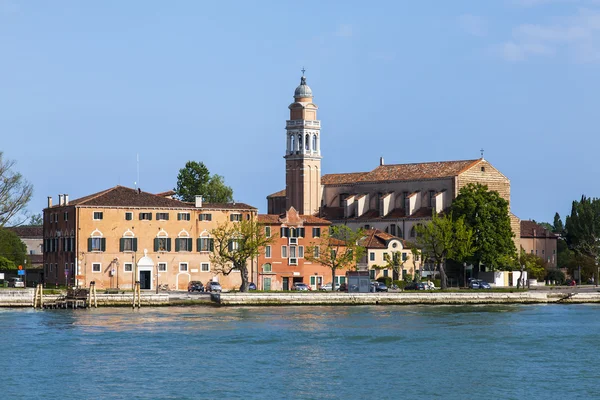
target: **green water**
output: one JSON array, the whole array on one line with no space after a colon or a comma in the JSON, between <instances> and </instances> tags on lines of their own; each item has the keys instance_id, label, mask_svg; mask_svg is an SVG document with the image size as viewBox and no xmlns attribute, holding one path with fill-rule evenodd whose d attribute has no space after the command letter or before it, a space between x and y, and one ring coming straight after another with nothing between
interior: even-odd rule
<instances>
[{"instance_id":1,"label":"green water","mask_svg":"<svg viewBox=\"0 0 600 400\"><path fill-rule=\"evenodd\" d=\"M0 363L3 372L0 399L331 399L345 398L352 399L585 399L600 398L600 305L537 305L532 306L407 306L214 308L210 307L146 308L136 311L127 308L41 311L13 309L0 309L0 342L4 351Z\"/></svg>"}]
</instances>

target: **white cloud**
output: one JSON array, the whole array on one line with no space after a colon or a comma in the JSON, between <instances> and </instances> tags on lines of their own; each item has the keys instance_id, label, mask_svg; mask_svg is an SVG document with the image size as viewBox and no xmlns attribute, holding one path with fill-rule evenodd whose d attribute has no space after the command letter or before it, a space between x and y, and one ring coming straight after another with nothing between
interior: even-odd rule
<instances>
[{"instance_id":1,"label":"white cloud","mask_svg":"<svg viewBox=\"0 0 600 400\"><path fill-rule=\"evenodd\" d=\"M340 37L349 38L347 37L352 37L353 33L353 29L352 25L346 24L339 24L334 34L335 36Z\"/></svg>"},{"instance_id":2,"label":"white cloud","mask_svg":"<svg viewBox=\"0 0 600 400\"><path fill-rule=\"evenodd\" d=\"M600 58L600 10L580 9L574 16L554 18L552 23L540 24L523 24L516 27L512 30L512 38L499 45L501 56L510 61L521 61L530 57L558 55L566 56L576 62L597 62Z\"/></svg>"},{"instance_id":3,"label":"white cloud","mask_svg":"<svg viewBox=\"0 0 600 400\"><path fill-rule=\"evenodd\" d=\"M487 21L483 17L469 14L464 14L466 15L461 15L458 19L459 24L465 32L471 35L476 36L485 36L487 33Z\"/></svg>"}]
</instances>

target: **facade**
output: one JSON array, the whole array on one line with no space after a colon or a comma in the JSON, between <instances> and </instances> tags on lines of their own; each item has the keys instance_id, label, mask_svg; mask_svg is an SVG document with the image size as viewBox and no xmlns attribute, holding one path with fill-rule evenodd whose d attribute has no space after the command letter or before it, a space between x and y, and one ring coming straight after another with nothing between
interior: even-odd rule
<instances>
[{"instance_id":1,"label":"facade","mask_svg":"<svg viewBox=\"0 0 600 400\"><path fill-rule=\"evenodd\" d=\"M51 284L87 286L93 280L99 288L132 288L135 281L139 280L142 289L156 289L156 285L166 284L173 290L187 290L188 282L218 280L224 288L233 288L241 283L240 274L234 272L227 276L218 275L211 264L209 257L213 244L210 231L220 224L255 218L257 209L242 203L220 204L203 203L200 195L193 204L121 186L116 187L71 201L68 195L59 195L59 204L53 206L51 196L44 212L43 236L44 240L44 269L46 282Z\"/></svg>"},{"instance_id":2,"label":"facade","mask_svg":"<svg viewBox=\"0 0 600 400\"><path fill-rule=\"evenodd\" d=\"M258 290L290 290L295 283L306 283L314 290L318 290L322 284L331 282L331 269L320 264L311 262L305 259L305 253L309 246L319 242L322 234L329 230L330 222L311 215L302 215L292 207L287 211L280 215L267 214L258 216L258 221L264 226L267 236L276 236L275 242L268 246L258 259L258 271L259 277L257 286ZM341 268L336 274L336 283L344 283L346 270Z\"/></svg>"},{"instance_id":3,"label":"facade","mask_svg":"<svg viewBox=\"0 0 600 400\"><path fill-rule=\"evenodd\" d=\"M306 79L303 75L301 84L295 91L295 103L290 105L291 117L286 126L287 133L286 162L286 188L267 197L269 214L280 214L293 205L301 214L315 215L330 221L334 224L345 224L353 228L377 229L406 240L414 240L416 225L429 221L433 212L441 212L449 207L461 188L470 183L486 184L489 189L497 191L510 204L510 180L483 158L467 160L386 165L381 157L379 166L371 171L320 175L321 150L320 145L320 121L316 120L316 107L312 102L312 91L306 84ZM515 247L519 246L520 228L519 219L510 213L512 229L515 235Z\"/></svg>"},{"instance_id":4,"label":"facade","mask_svg":"<svg viewBox=\"0 0 600 400\"><path fill-rule=\"evenodd\" d=\"M534 254L546 261L549 268L557 268L557 246L558 236L545 228L534 221L522 220L520 224L520 245L526 253Z\"/></svg>"},{"instance_id":5,"label":"facade","mask_svg":"<svg viewBox=\"0 0 600 400\"><path fill-rule=\"evenodd\" d=\"M373 280L383 277L389 277L395 280L400 280L409 275L413 277L417 274L421 273L420 267L421 267L419 255L414 258L411 249L410 243L404 240L385 232L375 229L368 229L361 244L366 250L362 262L358 264L359 270L368 270L370 278ZM386 255L392 257L395 252L400 252L403 265L400 267L401 275L396 275L392 268L384 268L387 264Z\"/></svg>"},{"instance_id":6,"label":"facade","mask_svg":"<svg viewBox=\"0 0 600 400\"><path fill-rule=\"evenodd\" d=\"M27 286L35 286L35 283L41 282L44 280L43 273L43 227L40 225L29 225L27 226L10 227L6 228L16 234L26 246L27 248L28 259L23 261L23 267L25 271L24 279ZM5 277L9 278L17 273L5 273Z\"/></svg>"}]
</instances>

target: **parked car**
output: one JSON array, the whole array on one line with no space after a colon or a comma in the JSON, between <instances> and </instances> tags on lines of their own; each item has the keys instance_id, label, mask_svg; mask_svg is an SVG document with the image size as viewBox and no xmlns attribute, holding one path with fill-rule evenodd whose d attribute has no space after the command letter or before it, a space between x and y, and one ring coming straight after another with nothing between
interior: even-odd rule
<instances>
[{"instance_id":1,"label":"parked car","mask_svg":"<svg viewBox=\"0 0 600 400\"><path fill-rule=\"evenodd\" d=\"M371 281L371 287L377 292L388 292L388 288L384 283L376 281Z\"/></svg>"},{"instance_id":2,"label":"parked car","mask_svg":"<svg viewBox=\"0 0 600 400\"><path fill-rule=\"evenodd\" d=\"M425 284L421 282L414 282L404 287L404 290L426 290L426 284Z\"/></svg>"},{"instance_id":3,"label":"parked car","mask_svg":"<svg viewBox=\"0 0 600 400\"><path fill-rule=\"evenodd\" d=\"M12 278L11 278L8 284L9 287L22 288L26 287L22 278L14 277Z\"/></svg>"},{"instance_id":4,"label":"parked car","mask_svg":"<svg viewBox=\"0 0 600 400\"><path fill-rule=\"evenodd\" d=\"M295 291L310 291L311 289L307 284L303 283L296 283L292 286L292 290Z\"/></svg>"},{"instance_id":5,"label":"parked car","mask_svg":"<svg viewBox=\"0 0 600 400\"><path fill-rule=\"evenodd\" d=\"M257 288L255 284L256 283L251 282L248 285L248 290L257 290Z\"/></svg>"},{"instance_id":6,"label":"parked car","mask_svg":"<svg viewBox=\"0 0 600 400\"><path fill-rule=\"evenodd\" d=\"M474 279L470 281L469 287L472 289L491 289L491 285L485 281L484 280Z\"/></svg>"},{"instance_id":7,"label":"parked car","mask_svg":"<svg viewBox=\"0 0 600 400\"><path fill-rule=\"evenodd\" d=\"M222 286L218 283L220 282L210 281L206 284L206 286L205 290L208 292L221 292L222 290Z\"/></svg>"},{"instance_id":8,"label":"parked car","mask_svg":"<svg viewBox=\"0 0 600 400\"><path fill-rule=\"evenodd\" d=\"M190 281L188 285L188 292L204 292L204 287L201 281Z\"/></svg>"},{"instance_id":9,"label":"parked car","mask_svg":"<svg viewBox=\"0 0 600 400\"><path fill-rule=\"evenodd\" d=\"M331 282L321 285L320 289L318 290L327 291L331 291L332 289L332 283ZM336 291L339 290L340 286L340 284L338 283L335 284L335 289Z\"/></svg>"}]
</instances>

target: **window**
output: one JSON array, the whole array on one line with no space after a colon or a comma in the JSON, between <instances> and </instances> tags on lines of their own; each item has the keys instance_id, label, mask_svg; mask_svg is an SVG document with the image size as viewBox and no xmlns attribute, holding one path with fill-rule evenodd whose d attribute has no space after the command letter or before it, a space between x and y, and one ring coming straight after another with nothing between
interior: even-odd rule
<instances>
[{"instance_id":1,"label":"window","mask_svg":"<svg viewBox=\"0 0 600 400\"><path fill-rule=\"evenodd\" d=\"M105 251L106 238L96 237L91 237L93 238L88 238L88 251L91 252L101 252Z\"/></svg>"},{"instance_id":2,"label":"window","mask_svg":"<svg viewBox=\"0 0 600 400\"><path fill-rule=\"evenodd\" d=\"M139 220L152 220L152 213L139 213Z\"/></svg>"},{"instance_id":3,"label":"window","mask_svg":"<svg viewBox=\"0 0 600 400\"><path fill-rule=\"evenodd\" d=\"M64 212L63 216L64 220L64 221L68 221L68 212Z\"/></svg>"},{"instance_id":4,"label":"window","mask_svg":"<svg viewBox=\"0 0 600 400\"><path fill-rule=\"evenodd\" d=\"M389 227L389 233L394 236L396 236L397 232L396 234L396 224L391 224Z\"/></svg>"},{"instance_id":5,"label":"window","mask_svg":"<svg viewBox=\"0 0 600 400\"><path fill-rule=\"evenodd\" d=\"M319 247L314 247L313 254L314 258L318 258L320 254L320 251Z\"/></svg>"},{"instance_id":6,"label":"window","mask_svg":"<svg viewBox=\"0 0 600 400\"><path fill-rule=\"evenodd\" d=\"M312 236L315 237L320 237L321 233L321 228L314 228L313 226L312 231Z\"/></svg>"},{"instance_id":7,"label":"window","mask_svg":"<svg viewBox=\"0 0 600 400\"><path fill-rule=\"evenodd\" d=\"M97 273L101 272L101 264L99 263L93 263L92 266L92 272L96 272Z\"/></svg>"},{"instance_id":8,"label":"window","mask_svg":"<svg viewBox=\"0 0 600 400\"><path fill-rule=\"evenodd\" d=\"M287 246L282 246L281 249L281 254L282 258L286 258L288 257L287 254Z\"/></svg>"},{"instance_id":9,"label":"window","mask_svg":"<svg viewBox=\"0 0 600 400\"><path fill-rule=\"evenodd\" d=\"M133 270L133 264L131 263L124 263L124 272L132 272Z\"/></svg>"},{"instance_id":10,"label":"window","mask_svg":"<svg viewBox=\"0 0 600 400\"><path fill-rule=\"evenodd\" d=\"M178 220L190 221L191 219L190 213L178 213Z\"/></svg>"},{"instance_id":11,"label":"window","mask_svg":"<svg viewBox=\"0 0 600 400\"><path fill-rule=\"evenodd\" d=\"M369 255L369 260L371 261L375 261L375 254L374 252L370 252Z\"/></svg>"},{"instance_id":12,"label":"window","mask_svg":"<svg viewBox=\"0 0 600 400\"><path fill-rule=\"evenodd\" d=\"M383 277L388 277L389 273L390 272L386 269L384 270L383 271Z\"/></svg>"},{"instance_id":13,"label":"window","mask_svg":"<svg viewBox=\"0 0 600 400\"><path fill-rule=\"evenodd\" d=\"M228 243L228 251L230 252L234 252L240 249L241 244L241 240L239 239L230 239Z\"/></svg>"},{"instance_id":14,"label":"window","mask_svg":"<svg viewBox=\"0 0 600 400\"><path fill-rule=\"evenodd\" d=\"M52 272L53 270L53 265L51 262L49 265L49 271Z\"/></svg>"},{"instance_id":15,"label":"window","mask_svg":"<svg viewBox=\"0 0 600 400\"><path fill-rule=\"evenodd\" d=\"M382 256L382 260L385 261L387 256L387 252L383 252Z\"/></svg>"},{"instance_id":16,"label":"window","mask_svg":"<svg viewBox=\"0 0 600 400\"><path fill-rule=\"evenodd\" d=\"M481 168L481 172L485 172L485 168L483 165Z\"/></svg>"},{"instance_id":17,"label":"window","mask_svg":"<svg viewBox=\"0 0 600 400\"><path fill-rule=\"evenodd\" d=\"M375 279L375 275L376 271L372 269L370 270L369 271L370 279L374 280Z\"/></svg>"},{"instance_id":18,"label":"window","mask_svg":"<svg viewBox=\"0 0 600 400\"><path fill-rule=\"evenodd\" d=\"M203 237L198 239L197 247L199 252L206 252L213 251L214 249L214 238Z\"/></svg>"},{"instance_id":19,"label":"window","mask_svg":"<svg viewBox=\"0 0 600 400\"><path fill-rule=\"evenodd\" d=\"M269 263L263 265L263 272L268 273L272 272L272 265Z\"/></svg>"},{"instance_id":20,"label":"window","mask_svg":"<svg viewBox=\"0 0 600 400\"><path fill-rule=\"evenodd\" d=\"M103 212L94 212L93 215L93 219L96 220L102 220L103 218Z\"/></svg>"},{"instance_id":21,"label":"window","mask_svg":"<svg viewBox=\"0 0 600 400\"><path fill-rule=\"evenodd\" d=\"M126 212L125 215L125 220L128 220L129 221L133 219L133 213L131 212Z\"/></svg>"},{"instance_id":22,"label":"window","mask_svg":"<svg viewBox=\"0 0 600 400\"><path fill-rule=\"evenodd\" d=\"M280 230L280 236L281 238L285 238L290 237L290 228L286 227L281 227Z\"/></svg>"},{"instance_id":23,"label":"window","mask_svg":"<svg viewBox=\"0 0 600 400\"><path fill-rule=\"evenodd\" d=\"M188 252L193 250L192 247L192 239L190 238L178 238L176 239L175 240L175 251L180 252Z\"/></svg>"},{"instance_id":24,"label":"window","mask_svg":"<svg viewBox=\"0 0 600 400\"><path fill-rule=\"evenodd\" d=\"M208 272L210 271L210 267L209 263L201 263L201 272Z\"/></svg>"},{"instance_id":25,"label":"window","mask_svg":"<svg viewBox=\"0 0 600 400\"><path fill-rule=\"evenodd\" d=\"M238 222L242 220L242 214L237 213L235 214L230 214L230 221L234 222Z\"/></svg>"},{"instance_id":26,"label":"window","mask_svg":"<svg viewBox=\"0 0 600 400\"><path fill-rule=\"evenodd\" d=\"M295 246L289 246L289 250L290 258L296 258L297 256L297 247Z\"/></svg>"},{"instance_id":27,"label":"window","mask_svg":"<svg viewBox=\"0 0 600 400\"><path fill-rule=\"evenodd\" d=\"M542 255L546 254L545 253L545 251L543 248L542 250Z\"/></svg>"},{"instance_id":28,"label":"window","mask_svg":"<svg viewBox=\"0 0 600 400\"><path fill-rule=\"evenodd\" d=\"M304 246L299 246L298 249L298 256L299 258L303 258L304 256Z\"/></svg>"},{"instance_id":29,"label":"window","mask_svg":"<svg viewBox=\"0 0 600 400\"><path fill-rule=\"evenodd\" d=\"M212 221L212 214L208 213L203 213L199 215L199 220L202 221Z\"/></svg>"},{"instance_id":30,"label":"window","mask_svg":"<svg viewBox=\"0 0 600 400\"><path fill-rule=\"evenodd\" d=\"M182 272L187 272L188 270L188 264L186 263L179 263L179 271Z\"/></svg>"},{"instance_id":31,"label":"window","mask_svg":"<svg viewBox=\"0 0 600 400\"><path fill-rule=\"evenodd\" d=\"M164 237L154 238L154 251L171 251L171 239L169 238Z\"/></svg>"},{"instance_id":32,"label":"window","mask_svg":"<svg viewBox=\"0 0 600 400\"><path fill-rule=\"evenodd\" d=\"M365 230L369 230L370 229L370 225L369 224L365 224L364 227Z\"/></svg>"},{"instance_id":33,"label":"window","mask_svg":"<svg viewBox=\"0 0 600 400\"><path fill-rule=\"evenodd\" d=\"M137 251L137 238L127 237L120 239L120 251L123 252L133 252Z\"/></svg>"},{"instance_id":34,"label":"window","mask_svg":"<svg viewBox=\"0 0 600 400\"><path fill-rule=\"evenodd\" d=\"M408 253L404 252L402 254L402 261L406 261L407 259L407 254Z\"/></svg>"},{"instance_id":35,"label":"window","mask_svg":"<svg viewBox=\"0 0 600 400\"><path fill-rule=\"evenodd\" d=\"M156 213L156 220L169 220L169 213Z\"/></svg>"},{"instance_id":36,"label":"window","mask_svg":"<svg viewBox=\"0 0 600 400\"><path fill-rule=\"evenodd\" d=\"M266 226L265 229L265 236L267 237L271 237L271 228L270 226Z\"/></svg>"},{"instance_id":37,"label":"window","mask_svg":"<svg viewBox=\"0 0 600 400\"><path fill-rule=\"evenodd\" d=\"M410 237L415 237L416 235L416 231L414 226L413 226L410 231Z\"/></svg>"},{"instance_id":38,"label":"window","mask_svg":"<svg viewBox=\"0 0 600 400\"><path fill-rule=\"evenodd\" d=\"M431 190L429 192L429 207L435 207L435 191Z\"/></svg>"},{"instance_id":39,"label":"window","mask_svg":"<svg viewBox=\"0 0 600 400\"><path fill-rule=\"evenodd\" d=\"M265 249L265 257L267 258L271 258L271 246L269 245L267 245Z\"/></svg>"},{"instance_id":40,"label":"window","mask_svg":"<svg viewBox=\"0 0 600 400\"><path fill-rule=\"evenodd\" d=\"M54 215L55 223L58 223L58 213L57 213L55 214ZM102 219L101 217L100 219Z\"/></svg>"},{"instance_id":41,"label":"window","mask_svg":"<svg viewBox=\"0 0 600 400\"><path fill-rule=\"evenodd\" d=\"M158 263L158 271L161 272L166 272L167 270L167 263Z\"/></svg>"}]
</instances>

